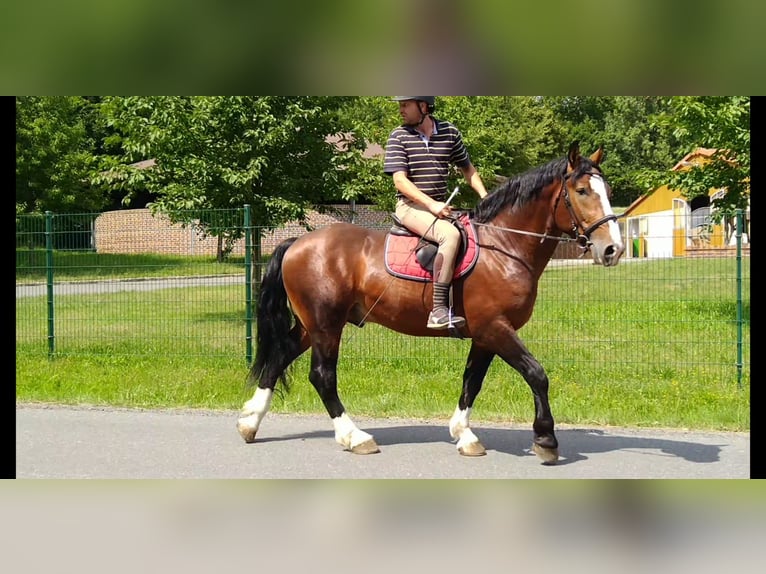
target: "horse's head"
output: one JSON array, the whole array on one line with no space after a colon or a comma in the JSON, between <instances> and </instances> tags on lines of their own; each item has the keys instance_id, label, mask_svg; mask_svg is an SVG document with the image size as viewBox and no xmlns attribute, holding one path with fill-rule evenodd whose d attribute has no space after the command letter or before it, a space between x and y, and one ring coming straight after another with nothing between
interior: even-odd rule
<instances>
[{"instance_id":1,"label":"horse's head","mask_svg":"<svg viewBox=\"0 0 766 574\"><path fill-rule=\"evenodd\" d=\"M603 152L601 147L588 158L581 155L578 142L573 142L569 148L566 171L555 211L556 224L559 229L576 237L582 248L592 251L594 261L605 266L616 266L625 248L615 216L610 204L611 190L600 169Z\"/></svg>"}]
</instances>

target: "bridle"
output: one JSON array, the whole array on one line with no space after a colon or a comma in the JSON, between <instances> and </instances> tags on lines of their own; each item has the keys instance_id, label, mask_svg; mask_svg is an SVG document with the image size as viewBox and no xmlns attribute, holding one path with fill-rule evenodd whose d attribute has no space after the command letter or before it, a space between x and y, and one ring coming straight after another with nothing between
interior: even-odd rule
<instances>
[{"instance_id":1,"label":"bridle","mask_svg":"<svg viewBox=\"0 0 766 574\"><path fill-rule=\"evenodd\" d=\"M617 221L618 217L613 214L606 215L595 222L585 229L580 220L574 211L566 182L570 179L575 172L565 173L562 179L562 186L554 204L553 211L552 221L555 221L555 215L559 202L563 197L565 205L569 214L572 227L569 233L577 244L583 251L583 255L589 251L591 245L590 236L598 227L610 221ZM592 171L582 173L586 175L603 177L600 172ZM550 224L546 234L550 229Z\"/></svg>"},{"instance_id":2,"label":"bridle","mask_svg":"<svg viewBox=\"0 0 766 574\"><path fill-rule=\"evenodd\" d=\"M485 223L474 222L474 225L526 235L539 237L541 243L548 239L564 242L575 242L582 250L580 257L584 256L590 249L591 244L590 236L598 227L610 221L616 221L620 218L613 214L604 216L584 230L580 220L574 212L566 182L574 175L575 171L563 174L561 187L557 195L544 233L539 233L523 230L497 226ZM563 237L550 234L555 222L556 212L562 196L570 217L571 229L568 233L572 237ZM583 173L603 177L600 172L591 171Z\"/></svg>"}]
</instances>

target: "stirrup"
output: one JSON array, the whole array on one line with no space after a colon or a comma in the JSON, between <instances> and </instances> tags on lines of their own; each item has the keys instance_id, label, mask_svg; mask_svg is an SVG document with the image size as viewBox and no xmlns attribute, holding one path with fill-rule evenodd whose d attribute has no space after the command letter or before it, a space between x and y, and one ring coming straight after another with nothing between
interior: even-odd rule
<instances>
[{"instance_id":1,"label":"stirrup","mask_svg":"<svg viewBox=\"0 0 766 574\"><path fill-rule=\"evenodd\" d=\"M429 314L427 328L434 329L460 328L465 324L465 320L463 317L452 315L451 311L445 307L438 307Z\"/></svg>"}]
</instances>

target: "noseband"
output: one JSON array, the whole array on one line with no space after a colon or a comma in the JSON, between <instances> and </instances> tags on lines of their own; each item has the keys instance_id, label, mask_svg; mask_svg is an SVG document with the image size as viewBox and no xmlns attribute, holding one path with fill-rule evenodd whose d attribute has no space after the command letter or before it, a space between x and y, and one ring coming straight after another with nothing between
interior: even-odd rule
<instances>
[{"instance_id":1,"label":"noseband","mask_svg":"<svg viewBox=\"0 0 766 574\"><path fill-rule=\"evenodd\" d=\"M571 172L564 175L562 179L562 187L560 192L557 197L553 210L554 218L559 202L563 196L564 202L569 214L572 227L570 233L579 247L583 250L583 254L587 253L591 245L590 236L595 229L610 221L617 221L617 216L613 214L606 215L595 222L586 229L584 227L574 211L569 194L566 182L575 172ZM603 176L597 172L591 171L586 173L592 176Z\"/></svg>"}]
</instances>

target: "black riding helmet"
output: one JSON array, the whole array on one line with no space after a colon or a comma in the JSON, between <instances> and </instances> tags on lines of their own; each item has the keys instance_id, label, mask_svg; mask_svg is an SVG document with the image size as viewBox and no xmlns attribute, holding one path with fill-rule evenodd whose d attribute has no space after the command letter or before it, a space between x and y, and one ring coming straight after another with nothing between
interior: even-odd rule
<instances>
[{"instance_id":1,"label":"black riding helmet","mask_svg":"<svg viewBox=\"0 0 766 574\"><path fill-rule=\"evenodd\" d=\"M428 104L427 105L428 113L431 114L435 111L435 96L393 96L392 101L400 102L398 101L413 100L422 101Z\"/></svg>"}]
</instances>

